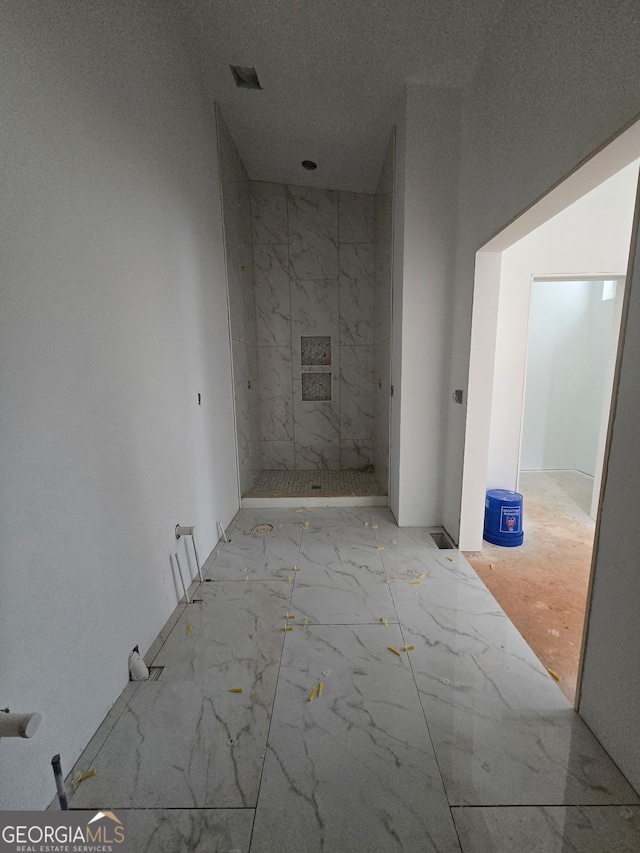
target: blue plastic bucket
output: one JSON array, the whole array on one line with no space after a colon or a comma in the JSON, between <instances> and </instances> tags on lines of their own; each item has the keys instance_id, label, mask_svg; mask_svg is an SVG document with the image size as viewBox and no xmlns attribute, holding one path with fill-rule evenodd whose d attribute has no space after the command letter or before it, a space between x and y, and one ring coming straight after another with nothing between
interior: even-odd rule
<instances>
[{"instance_id":1,"label":"blue plastic bucket","mask_svg":"<svg viewBox=\"0 0 640 853\"><path fill-rule=\"evenodd\" d=\"M521 494L513 491L498 489L487 490L485 502L484 539L493 544L508 547L521 546L524 537L523 526L523 498Z\"/></svg>"}]
</instances>

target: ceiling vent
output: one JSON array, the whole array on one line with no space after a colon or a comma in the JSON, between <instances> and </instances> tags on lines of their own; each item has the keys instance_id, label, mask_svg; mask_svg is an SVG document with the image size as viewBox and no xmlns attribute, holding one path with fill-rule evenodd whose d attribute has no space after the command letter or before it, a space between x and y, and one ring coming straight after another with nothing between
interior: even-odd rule
<instances>
[{"instance_id":1,"label":"ceiling vent","mask_svg":"<svg viewBox=\"0 0 640 853\"><path fill-rule=\"evenodd\" d=\"M230 65L230 67L235 83L237 87L242 88L258 90L262 89L258 79L257 73L254 67L247 67Z\"/></svg>"}]
</instances>

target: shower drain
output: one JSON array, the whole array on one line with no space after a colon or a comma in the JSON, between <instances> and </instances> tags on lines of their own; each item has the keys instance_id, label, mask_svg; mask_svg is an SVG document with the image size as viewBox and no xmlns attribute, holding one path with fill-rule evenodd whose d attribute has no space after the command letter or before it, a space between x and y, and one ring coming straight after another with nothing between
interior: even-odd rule
<instances>
[{"instance_id":1,"label":"shower drain","mask_svg":"<svg viewBox=\"0 0 640 853\"><path fill-rule=\"evenodd\" d=\"M259 524L254 526L250 531L255 535L263 535L268 533L273 530L273 525L264 523L266 524Z\"/></svg>"}]
</instances>

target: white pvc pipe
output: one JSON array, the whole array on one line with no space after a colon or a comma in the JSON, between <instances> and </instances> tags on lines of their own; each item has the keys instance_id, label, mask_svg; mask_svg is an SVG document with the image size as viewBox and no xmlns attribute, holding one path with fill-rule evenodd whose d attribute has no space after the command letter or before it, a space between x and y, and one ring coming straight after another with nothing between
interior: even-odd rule
<instances>
[{"instance_id":1,"label":"white pvc pipe","mask_svg":"<svg viewBox=\"0 0 640 853\"><path fill-rule=\"evenodd\" d=\"M183 586L186 602L189 605L190 601L182 572L179 561L178 553L175 553L175 557L181 581Z\"/></svg>"},{"instance_id":2,"label":"white pvc pipe","mask_svg":"<svg viewBox=\"0 0 640 853\"><path fill-rule=\"evenodd\" d=\"M175 536L177 540L182 536L187 536L191 537L200 582L203 583L203 578L196 546L193 526L184 526L177 524L175 528Z\"/></svg>"},{"instance_id":3,"label":"white pvc pipe","mask_svg":"<svg viewBox=\"0 0 640 853\"><path fill-rule=\"evenodd\" d=\"M7 737L15 737L28 738L34 735L42 719L39 713L22 714L12 713L0 713L0 738Z\"/></svg>"},{"instance_id":4,"label":"white pvc pipe","mask_svg":"<svg viewBox=\"0 0 640 853\"><path fill-rule=\"evenodd\" d=\"M195 541L195 536L191 533L191 538L194 552L195 556L196 562L199 578L201 583L203 583L203 578L200 565L198 554Z\"/></svg>"}]
</instances>

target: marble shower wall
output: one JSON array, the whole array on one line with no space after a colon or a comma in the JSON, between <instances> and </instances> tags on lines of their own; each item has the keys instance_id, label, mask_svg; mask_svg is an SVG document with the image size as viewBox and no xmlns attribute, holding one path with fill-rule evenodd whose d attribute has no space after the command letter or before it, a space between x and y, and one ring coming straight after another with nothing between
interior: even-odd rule
<instances>
[{"instance_id":1,"label":"marble shower wall","mask_svg":"<svg viewBox=\"0 0 640 853\"><path fill-rule=\"evenodd\" d=\"M392 317L391 312L393 256L393 204L395 141L395 132L389 143L375 197L375 226L374 249L375 266L374 277L374 387L373 464L380 483L387 486L389 478L391 355L391 345Z\"/></svg>"},{"instance_id":2,"label":"marble shower wall","mask_svg":"<svg viewBox=\"0 0 640 853\"><path fill-rule=\"evenodd\" d=\"M367 469L373 464L374 405L374 195L308 188L251 181L251 197L262 446L263 469ZM323 355L316 364L301 364L301 337L330 337L330 366ZM309 341L308 352L324 351L324 341ZM317 393L321 397L330 396L330 400L308 400ZM311 373L323 374L316 377L302 376Z\"/></svg>"},{"instance_id":3,"label":"marble shower wall","mask_svg":"<svg viewBox=\"0 0 640 853\"><path fill-rule=\"evenodd\" d=\"M219 158L230 317L240 488L242 495L251 489L261 468L260 447L260 423L258 381L258 356L256 344L256 326L255 293L251 231L251 207L249 179L230 134L218 109L217 118Z\"/></svg>"}]
</instances>

